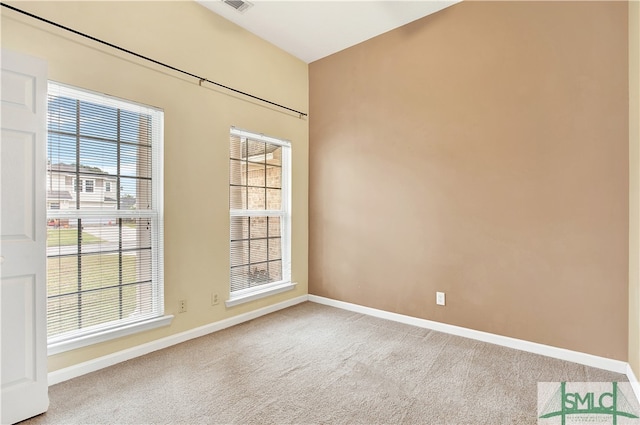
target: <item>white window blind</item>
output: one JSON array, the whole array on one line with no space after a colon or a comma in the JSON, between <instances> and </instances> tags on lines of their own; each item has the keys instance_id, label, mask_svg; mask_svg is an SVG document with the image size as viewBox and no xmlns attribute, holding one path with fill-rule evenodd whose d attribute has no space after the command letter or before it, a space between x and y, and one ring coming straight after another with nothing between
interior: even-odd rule
<instances>
[{"instance_id":1,"label":"white window blind","mask_svg":"<svg viewBox=\"0 0 640 425\"><path fill-rule=\"evenodd\" d=\"M231 299L244 296L268 287L291 281L290 240L291 235L290 226L291 219L290 206L291 199L290 188L290 144L285 141L232 128L230 139L230 286Z\"/></svg>"},{"instance_id":2,"label":"white window blind","mask_svg":"<svg viewBox=\"0 0 640 425\"><path fill-rule=\"evenodd\" d=\"M163 316L162 193L162 155L163 111L154 108L50 82L48 99L47 180L47 324L49 345L72 340Z\"/></svg>"}]
</instances>

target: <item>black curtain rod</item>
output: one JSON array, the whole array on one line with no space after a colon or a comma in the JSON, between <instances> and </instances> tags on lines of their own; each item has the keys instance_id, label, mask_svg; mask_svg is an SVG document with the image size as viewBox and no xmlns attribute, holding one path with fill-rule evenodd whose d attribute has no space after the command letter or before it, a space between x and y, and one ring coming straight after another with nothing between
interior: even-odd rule
<instances>
[{"instance_id":1,"label":"black curtain rod","mask_svg":"<svg viewBox=\"0 0 640 425\"><path fill-rule=\"evenodd\" d=\"M308 114L265 99L222 84L194 74L151 58L113 44L73 29L52 21L33 14L2 2L0 2L2 6L38 20L102 44L137 57L191 77L198 79L200 86L204 81L225 89L269 104L295 113L301 115L299 117L308 116Z\"/></svg>"}]
</instances>

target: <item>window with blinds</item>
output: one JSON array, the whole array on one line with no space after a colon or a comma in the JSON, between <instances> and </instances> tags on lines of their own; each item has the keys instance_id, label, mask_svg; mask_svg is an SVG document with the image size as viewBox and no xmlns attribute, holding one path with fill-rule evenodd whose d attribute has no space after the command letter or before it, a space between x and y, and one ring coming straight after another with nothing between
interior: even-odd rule
<instances>
[{"instance_id":1,"label":"window with blinds","mask_svg":"<svg viewBox=\"0 0 640 425\"><path fill-rule=\"evenodd\" d=\"M290 250L290 146L288 142L232 128L230 139L230 287L231 299L286 282L291 282Z\"/></svg>"},{"instance_id":2,"label":"window with blinds","mask_svg":"<svg viewBox=\"0 0 640 425\"><path fill-rule=\"evenodd\" d=\"M75 339L163 316L162 196L162 146L163 112L157 109L51 82L48 91L47 189L47 324L49 345Z\"/></svg>"}]
</instances>

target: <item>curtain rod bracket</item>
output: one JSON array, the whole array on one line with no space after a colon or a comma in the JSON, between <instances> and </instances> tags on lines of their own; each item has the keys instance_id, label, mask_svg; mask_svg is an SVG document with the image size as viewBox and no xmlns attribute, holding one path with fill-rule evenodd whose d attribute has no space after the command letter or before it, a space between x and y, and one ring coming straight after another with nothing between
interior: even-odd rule
<instances>
[{"instance_id":1,"label":"curtain rod bracket","mask_svg":"<svg viewBox=\"0 0 640 425\"><path fill-rule=\"evenodd\" d=\"M206 79L202 78L199 80L199 86L201 86L202 88L202 83L206 81Z\"/></svg>"}]
</instances>

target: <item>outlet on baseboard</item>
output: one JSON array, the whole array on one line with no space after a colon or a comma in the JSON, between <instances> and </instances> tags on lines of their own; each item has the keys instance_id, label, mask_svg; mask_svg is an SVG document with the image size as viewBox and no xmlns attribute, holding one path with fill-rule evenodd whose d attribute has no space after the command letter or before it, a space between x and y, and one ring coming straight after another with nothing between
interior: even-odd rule
<instances>
[{"instance_id":1,"label":"outlet on baseboard","mask_svg":"<svg viewBox=\"0 0 640 425\"><path fill-rule=\"evenodd\" d=\"M436 292L436 304L444 306L445 304L445 293L443 292Z\"/></svg>"}]
</instances>

